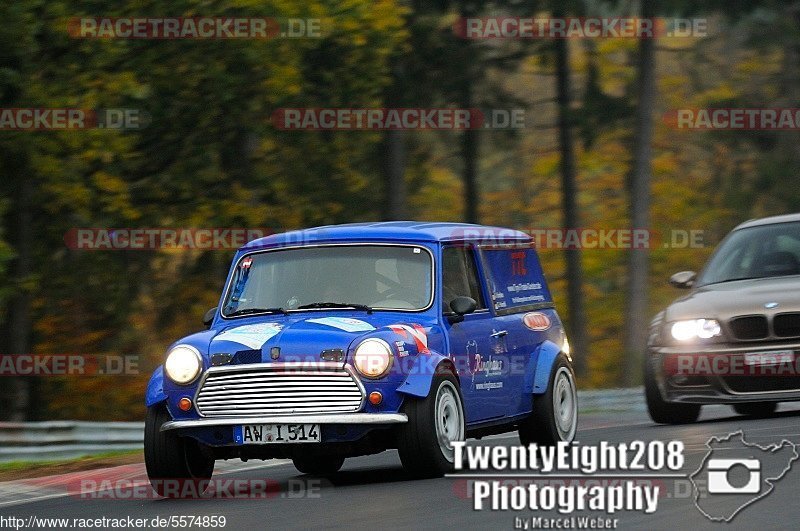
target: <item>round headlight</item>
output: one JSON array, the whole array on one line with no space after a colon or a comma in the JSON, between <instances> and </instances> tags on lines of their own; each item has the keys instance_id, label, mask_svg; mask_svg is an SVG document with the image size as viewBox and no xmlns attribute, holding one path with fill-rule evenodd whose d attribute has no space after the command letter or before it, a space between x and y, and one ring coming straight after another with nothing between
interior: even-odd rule
<instances>
[{"instance_id":1,"label":"round headlight","mask_svg":"<svg viewBox=\"0 0 800 531\"><path fill-rule=\"evenodd\" d=\"M354 365L360 374L369 378L378 378L384 375L388 370L393 359L392 351L389 345L383 340L376 338L370 338L361 342L354 352Z\"/></svg>"},{"instance_id":2,"label":"round headlight","mask_svg":"<svg viewBox=\"0 0 800 531\"><path fill-rule=\"evenodd\" d=\"M190 383L195 380L200 373L202 368L202 362L200 354L194 347L187 345L178 345L168 353L164 366L164 370L168 377L176 383L184 385Z\"/></svg>"}]
</instances>

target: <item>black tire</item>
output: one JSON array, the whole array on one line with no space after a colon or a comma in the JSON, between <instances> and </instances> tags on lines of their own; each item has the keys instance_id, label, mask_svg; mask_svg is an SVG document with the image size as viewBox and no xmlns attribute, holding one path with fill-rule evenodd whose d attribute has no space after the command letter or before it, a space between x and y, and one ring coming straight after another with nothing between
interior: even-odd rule
<instances>
[{"instance_id":1,"label":"black tire","mask_svg":"<svg viewBox=\"0 0 800 531\"><path fill-rule=\"evenodd\" d=\"M292 458L293 463L296 469L301 473L318 476L325 476L334 474L340 470L344 462L345 457L325 456L297 456Z\"/></svg>"},{"instance_id":2,"label":"black tire","mask_svg":"<svg viewBox=\"0 0 800 531\"><path fill-rule=\"evenodd\" d=\"M665 401L662 397L656 381L655 376L649 362L645 360L645 372L644 376L645 384L645 396L649 414L652 420L657 423L675 425L693 423L698 419L701 411L701 404L674 403Z\"/></svg>"},{"instance_id":3,"label":"black tire","mask_svg":"<svg viewBox=\"0 0 800 531\"><path fill-rule=\"evenodd\" d=\"M201 496L207 488L214 469L215 461L209 450L193 439L178 436L172 431L161 431L161 426L172 419L163 404L148 408L145 425L144 448L145 465L150 482L153 488L160 496L170 498L189 498Z\"/></svg>"},{"instance_id":4,"label":"black tire","mask_svg":"<svg viewBox=\"0 0 800 531\"><path fill-rule=\"evenodd\" d=\"M739 414L759 418L772 416L776 411L778 406L778 402L752 402L748 403L733 404L733 409Z\"/></svg>"},{"instance_id":5,"label":"black tire","mask_svg":"<svg viewBox=\"0 0 800 531\"><path fill-rule=\"evenodd\" d=\"M541 445L554 445L559 442L573 442L577 429L578 418L577 395L574 371L564 354L559 354L553 366L548 382L548 388L544 394L533 396L533 409L531 414L518 425L520 442L524 445L535 443Z\"/></svg>"},{"instance_id":6,"label":"black tire","mask_svg":"<svg viewBox=\"0 0 800 531\"><path fill-rule=\"evenodd\" d=\"M404 469L414 477L423 478L440 477L454 469L454 453L448 442L465 440L465 420L462 396L458 382L452 373L445 373L434 376L429 394L425 399L406 398L402 410L408 417L408 422L398 427L398 450Z\"/></svg>"}]
</instances>

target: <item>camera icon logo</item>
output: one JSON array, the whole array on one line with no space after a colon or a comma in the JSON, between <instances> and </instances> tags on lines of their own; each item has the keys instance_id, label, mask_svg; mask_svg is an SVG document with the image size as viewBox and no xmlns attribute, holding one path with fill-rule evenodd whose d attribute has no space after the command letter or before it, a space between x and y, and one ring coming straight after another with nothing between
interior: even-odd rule
<instances>
[{"instance_id":1,"label":"camera icon logo","mask_svg":"<svg viewBox=\"0 0 800 531\"><path fill-rule=\"evenodd\" d=\"M742 511L769 495L774 489L776 484L790 472L794 463L800 459L799 446L785 439L767 445L748 442L745 438L743 432L740 430L723 436L713 436L705 443L708 450L698 467L689 477L693 486L695 507L708 519L715 522L730 522Z\"/></svg>"},{"instance_id":2,"label":"camera icon logo","mask_svg":"<svg viewBox=\"0 0 800 531\"><path fill-rule=\"evenodd\" d=\"M707 464L708 475L707 476L707 489L709 494L758 494L761 488L761 463L756 459L710 459ZM737 467L744 467L749 473L749 477L746 483L740 486L736 486L729 480L729 473Z\"/></svg>"}]
</instances>

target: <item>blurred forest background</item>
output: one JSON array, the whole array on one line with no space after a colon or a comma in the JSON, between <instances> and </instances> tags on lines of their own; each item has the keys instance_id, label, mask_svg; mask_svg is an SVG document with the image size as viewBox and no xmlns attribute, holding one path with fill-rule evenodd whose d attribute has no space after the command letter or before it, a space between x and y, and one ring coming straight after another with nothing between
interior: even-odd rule
<instances>
[{"instance_id":1,"label":"blurred forest background","mask_svg":"<svg viewBox=\"0 0 800 531\"><path fill-rule=\"evenodd\" d=\"M143 392L149 375L173 340L201 328L202 313L216 304L233 251L75 251L66 247L63 235L74 227L270 227L277 231L323 224L386 219L463 220L521 228L590 227L704 230L705 249L541 251L546 271L578 356L582 387L635 385L648 318L679 294L665 283L671 272L700 268L714 246L736 223L752 217L800 210L798 132L680 131L666 124L663 116L673 108L800 107L800 3L792 1L498 1L306 0L175 0L165 3L146 0L17 0L0 4L0 107L138 108L148 112L153 121L142 130L0 131L0 352L140 355L138 376L6 378L0 388L1 418L139 419L143 414ZM500 131L279 131L269 122L273 110L283 107L472 107L526 110L526 128ZM256 40L172 40L76 39L68 36L66 19L83 16L202 16L320 18L323 38ZM458 17L485 16L626 16L701 17L709 19L709 35L704 38L524 40L464 40L452 31Z\"/></svg>"}]
</instances>

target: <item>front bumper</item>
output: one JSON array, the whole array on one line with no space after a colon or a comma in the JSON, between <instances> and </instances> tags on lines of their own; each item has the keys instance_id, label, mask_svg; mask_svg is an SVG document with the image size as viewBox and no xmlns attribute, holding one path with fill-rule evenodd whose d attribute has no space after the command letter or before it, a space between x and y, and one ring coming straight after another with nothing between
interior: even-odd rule
<instances>
[{"instance_id":1,"label":"front bumper","mask_svg":"<svg viewBox=\"0 0 800 531\"><path fill-rule=\"evenodd\" d=\"M161 431L202 428L225 427L246 424L309 424L332 425L366 425L370 426L400 424L408 422L407 415L400 413L349 413L347 414L314 414L226 417L204 418L189 420L178 420L166 422L161 426Z\"/></svg>"},{"instance_id":2,"label":"front bumper","mask_svg":"<svg viewBox=\"0 0 800 531\"><path fill-rule=\"evenodd\" d=\"M800 401L800 342L776 344L719 344L700 347L649 347L647 362L664 400L671 402L706 404L726 403L730 404L759 401ZM795 360L790 366L786 364L753 368L745 363L745 354L760 354L778 351L792 351Z\"/></svg>"}]
</instances>

